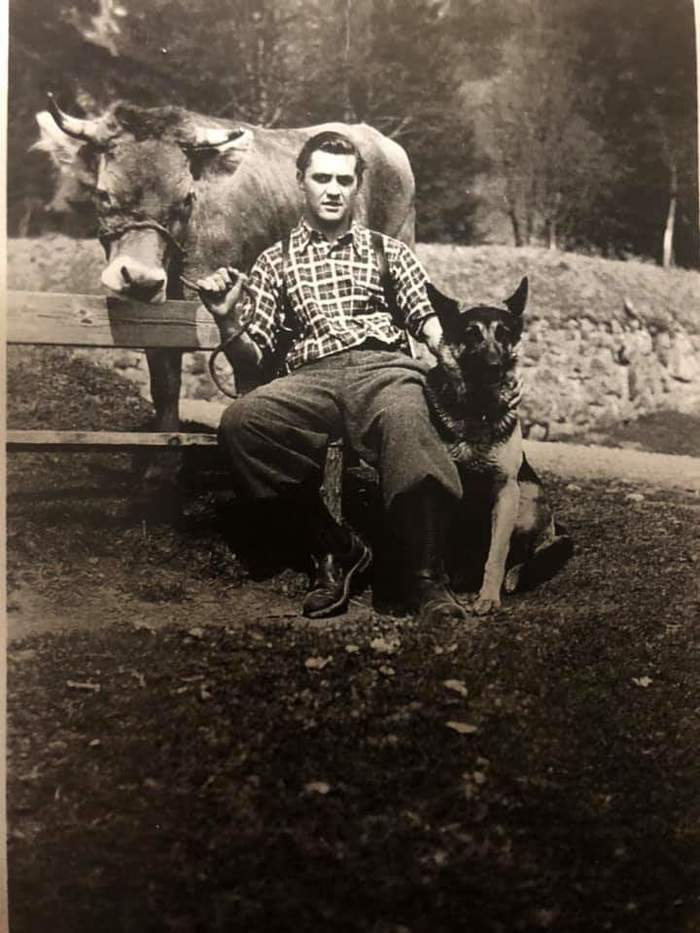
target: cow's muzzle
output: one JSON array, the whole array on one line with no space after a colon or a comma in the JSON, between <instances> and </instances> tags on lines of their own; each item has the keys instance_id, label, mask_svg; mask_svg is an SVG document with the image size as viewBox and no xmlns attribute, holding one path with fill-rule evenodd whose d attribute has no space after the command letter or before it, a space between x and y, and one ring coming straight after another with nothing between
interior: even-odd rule
<instances>
[{"instance_id":1,"label":"cow's muzzle","mask_svg":"<svg viewBox=\"0 0 700 933\"><path fill-rule=\"evenodd\" d=\"M184 258L185 250L168 229L153 219L129 219L124 221L103 226L100 232L100 239L108 258L108 264L101 276L102 283L109 289L121 295L147 303L162 303L166 297L168 278L167 270L174 258L179 265Z\"/></svg>"},{"instance_id":2,"label":"cow's muzzle","mask_svg":"<svg viewBox=\"0 0 700 933\"><path fill-rule=\"evenodd\" d=\"M166 298L167 275L162 266L147 264L129 256L121 255L115 257L103 272L101 276L102 283L110 290L126 297L149 303L162 303Z\"/></svg>"}]
</instances>

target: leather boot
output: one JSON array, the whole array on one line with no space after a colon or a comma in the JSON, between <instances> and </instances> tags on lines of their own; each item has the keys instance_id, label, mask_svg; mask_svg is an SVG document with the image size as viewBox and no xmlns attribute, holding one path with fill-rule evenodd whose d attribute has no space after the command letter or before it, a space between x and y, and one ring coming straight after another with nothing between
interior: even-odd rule
<instances>
[{"instance_id":1,"label":"leather boot","mask_svg":"<svg viewBox=\"0 0 700 933\"><path fill-rule=\"evenodd\" d=\"M311 554L315 572L311 588L303 603L303 615L312 618L320 618L343 612L349 600L351 584L354 577L369 567L372 557L370 549L349 529L337 524L320 499L312 507L309 517L311 525Z\"/></svg>"},{"instance_id":2,"label":"leather boot","mask_svg":"<svg viewBox=\"0 0 700 933\"><path fill-rule=\"evenodd\" d=\"M417 621L427 624L466 620L467 615L450 589L447 575L444 568L444 559L451 515L454 510L453 498L434 481L427 481L399 497L392 508L397 531L402 542L405 559L405 579L407 607L414 612Z\"/></svg>"}]
</instances>

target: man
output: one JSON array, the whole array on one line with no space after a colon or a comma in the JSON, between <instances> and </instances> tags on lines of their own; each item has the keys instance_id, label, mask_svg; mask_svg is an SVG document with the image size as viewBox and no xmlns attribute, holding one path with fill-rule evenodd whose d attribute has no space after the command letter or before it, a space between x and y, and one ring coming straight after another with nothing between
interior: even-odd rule
<instances>
[{"instance_id":1,"label":"man","mask_svg":"<svg viewBox=\"0 0 700 933\"><path fill-rule=\"evenodd\" d=\"M283 350L287 374L254 389L231 404L221 420L220 439L228 453L238 494L256 500L285 499L296 503L309 528L315 577L302 609L311 618L328 616L346 608L352 579L371 563L370 550L353 531L336 523L321 501L319 490L328 438L342 435L363 459L378 469L384 507L404 549L406 605L424 622L466 618L450 589L442 565L449 520L462 491L458 473L431 423L424 393L425 365L405 353L406 331L436 350L443 332L426 295L426 276L411 250L396 239L381 237L395 295L393 315L382 289L379 260L369 230L352 219L364 167L362 156L347 136L324 131L306 142L297 159L297 176L304 198L304 216L288 238L264 251L252 269L243 294L244 277L225 267L198 282L205 304L216 319L240 387L260 381L259 370ZM241 321L249 322L243 334L235 337Z\"/></svg>"}]
</instances>

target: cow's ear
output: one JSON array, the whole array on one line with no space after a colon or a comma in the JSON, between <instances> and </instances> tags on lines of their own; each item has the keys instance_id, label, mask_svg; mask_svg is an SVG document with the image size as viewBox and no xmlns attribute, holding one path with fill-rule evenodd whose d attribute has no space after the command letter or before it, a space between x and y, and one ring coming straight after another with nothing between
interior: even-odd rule
<instances>
[{"instance_id":1,"label":"cow's ear","mask_svg":"<svg viewBox=\"0 0 700 933\"><path fill-rule=\"evenodd\" d=\"M522 315L527 301L528 291L528 279L525 275L522 279L517 289L509 298L505 299L504 303L512 315L519 317Z\"/></svg>"},{"instance_id":2,"label":"cow's ear","mask_svg":"<svg viewBox=\"0 0 700 933\"><path fill-rule=\"evenodd\" d=\"M52 115L47 111L42 111L36 115L36 120L39 127L40 137L30 148L33 150L46 152L58 168L72 166L81 148L85 143L66 134L60 129Z\"/></svg>"},{"instance_id":3,"label":"cow's ear","mask_svg":"<svg viewBox=\"0 0 700 933\"><path fill-rule=\"evenodd\" d=\"M192 136L183 144L183 148L189 153L199 153L220 154L232 151L243 152L249 149L253 140L253 134L251 130L243 127L232 129L226 129L218 127L206 127L197 125L193 127Z\"/></svg>"},{"instance_id":4,"label":"cow's ear","mask_svg":"<svg viewBox=\"0 0 700 933\"><path fill-rule=\"evenodd\" d=\"M67 135L58 126L50 113L44 111L36 115L41 137L31 146L31 150L46 152L55 170L55 191L52 200L48 206L51 211L66 212L76 208L92 210L99 157L98 151L90 144Z\"/></svg>"},{"instance_id":5,"label":"cow's ear","mask_svg":"<svg viewBox=\"0 0 700 933\"><path fill-rule=\"evenodd\" d=\"M445 295L432 284L428 281L426 288L428 298L437 315L444 330L448 331L452 330L459 325L460 313L459 303L455 300Z\"/></svg>"}]
</instances>

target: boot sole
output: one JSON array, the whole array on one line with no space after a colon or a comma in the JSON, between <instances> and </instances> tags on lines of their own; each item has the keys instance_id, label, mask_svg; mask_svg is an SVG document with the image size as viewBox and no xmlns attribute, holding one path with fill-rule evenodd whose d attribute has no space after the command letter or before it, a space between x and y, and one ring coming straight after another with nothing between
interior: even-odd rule
<instances>
[{"instance_id":1,"label":"boot sole","mask_svg":"<svg viewBox=\"0 0 700 933\"><path fill-rule=\"evenodd\" d=\"M320 610L312 611L305 613L306 617L311 618L322 618L332 615L345 606L349 599L351 582L355 574L360 573L367 569L372 561L372 553L368 547L363 546L363 552L358 558L357 562L350 568L345 577L345 581L342 594L334 603Z\"/></svg>"}]
</instances>

